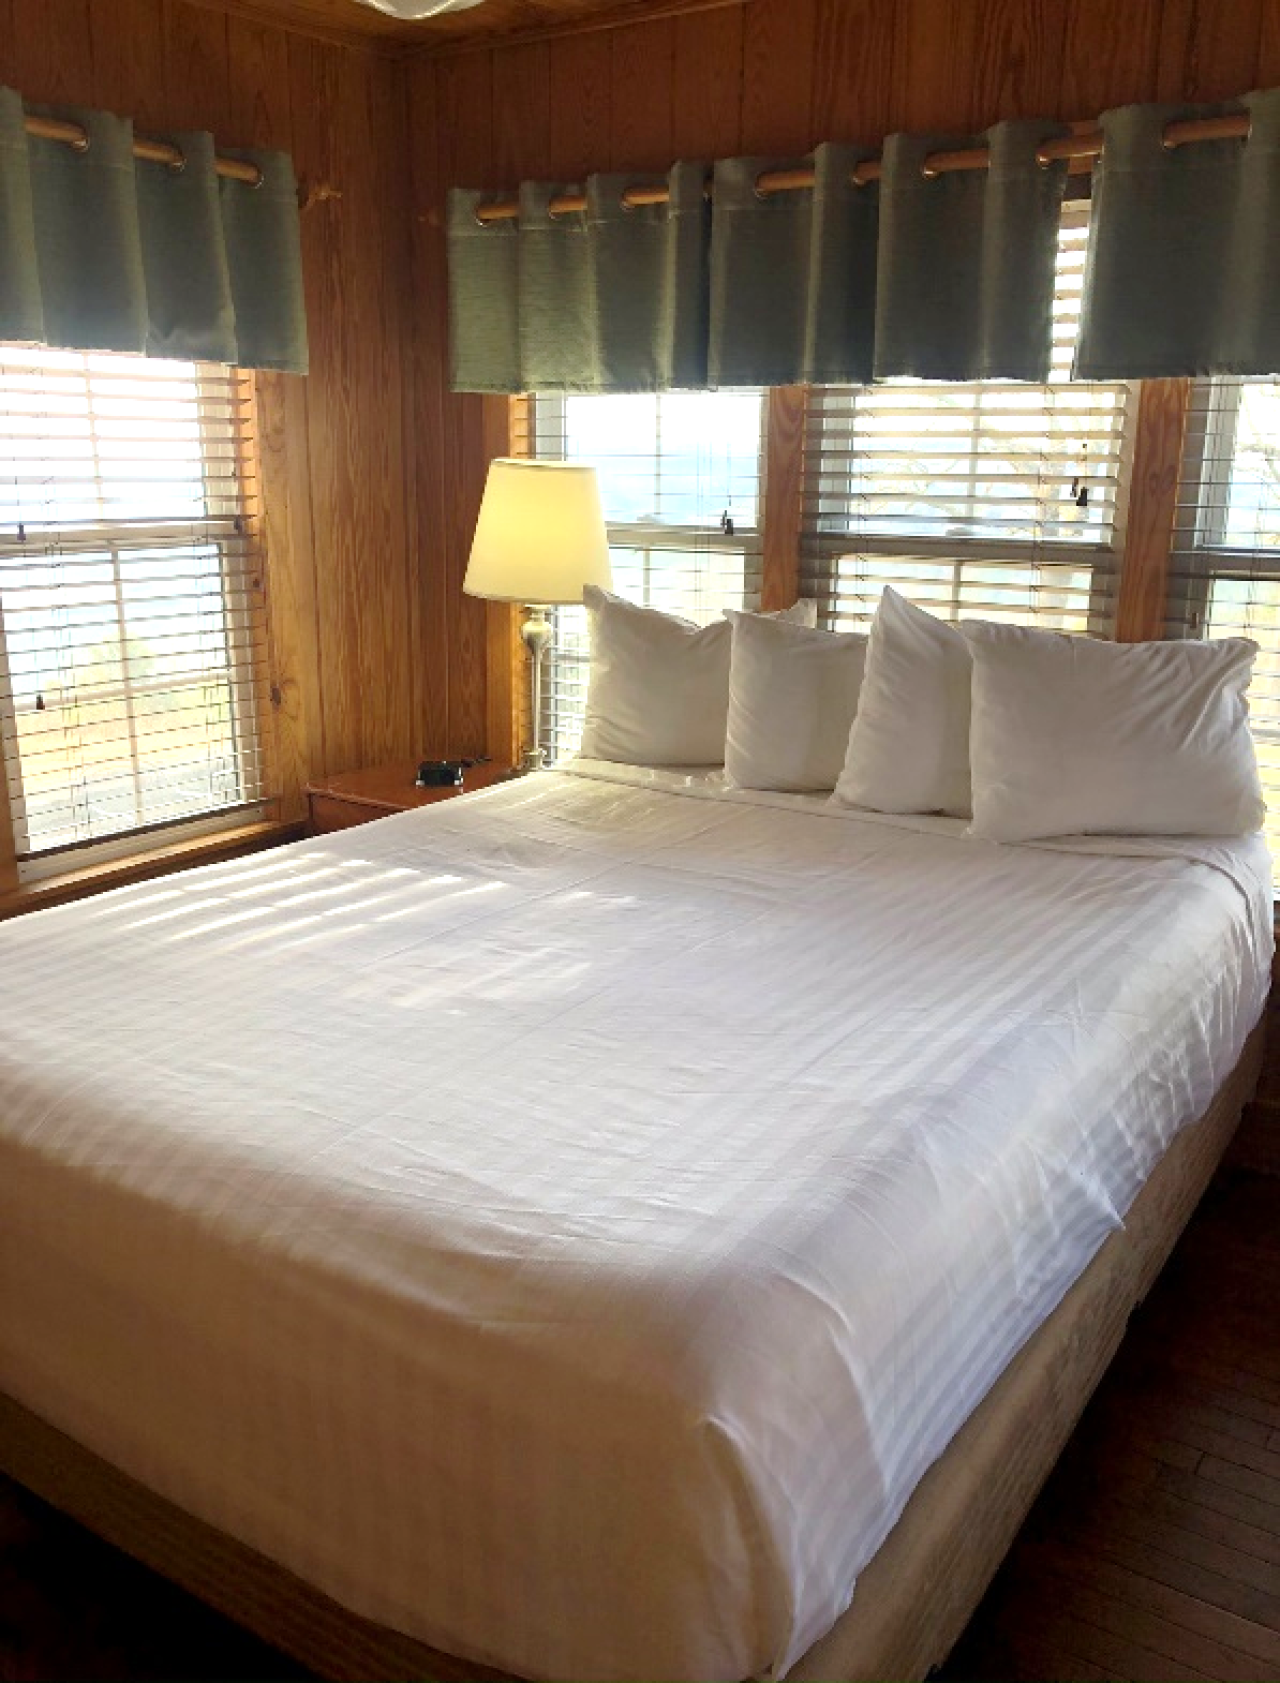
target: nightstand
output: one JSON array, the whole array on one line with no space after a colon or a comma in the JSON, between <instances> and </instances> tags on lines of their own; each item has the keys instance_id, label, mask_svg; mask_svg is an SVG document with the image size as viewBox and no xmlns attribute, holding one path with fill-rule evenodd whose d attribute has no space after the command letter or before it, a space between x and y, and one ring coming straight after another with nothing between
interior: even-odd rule
<instances>
[{"instance_id":1,"label":"nightstand","mask_svg":"<svg viewBox=\"0 0 1280 1683\"><path fill-rule=\"evenodd\" d=\"M487 763L465 769L463 787L421 787L416 784L417 761L393 764L341 773L306 786L312 833L321 834L339 830L492 786L517 775L508 767Z\"/></svg>"}]
</instances>

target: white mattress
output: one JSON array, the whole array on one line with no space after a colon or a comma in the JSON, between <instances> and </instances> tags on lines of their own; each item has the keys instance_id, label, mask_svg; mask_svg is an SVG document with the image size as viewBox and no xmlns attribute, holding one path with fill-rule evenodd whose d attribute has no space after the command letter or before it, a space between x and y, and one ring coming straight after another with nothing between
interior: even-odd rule
<instances>
[{"instance_id":1,"label":"white mattress","mask_svg":"<svg viewBox=\"0 0 1280 1683\"><path fill-rule=\"evenodd\" d=\"M733 1679L786 1667L837 1618L922 1473L1114 1228L1176 1130L1204 1109L1262 1010L1270 951L1271 905L1263 845L1002 848L965 839L950 820L866 821L811 799L727 795L711 782L595 769L593 776L544 775L461 801L18 920L0 929L0 1388L163 1494L284 1563L356 1610L442 1648L536 1678Z\"/></svg>"}]
</instances>

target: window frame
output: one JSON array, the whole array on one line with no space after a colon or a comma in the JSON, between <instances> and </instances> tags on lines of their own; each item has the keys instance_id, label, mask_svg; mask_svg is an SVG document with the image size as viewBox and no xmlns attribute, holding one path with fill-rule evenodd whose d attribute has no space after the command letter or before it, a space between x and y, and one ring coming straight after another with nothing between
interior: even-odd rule
<instances>
[{"instance_id":1,"label":"window frame","mask_svg":"<svg viewBox=\"0 0 1280 1683\"><path fill-rule=\"evenodd\" d=\"M1264 797L1274 796L1280 783L1280 698L1277 694L1275 664L1280 658L1280 638L1253 620L1253 589L1258 585L1280 590L1280 542L1253 546L1225 542L1245 389L1250 385L1271 387L1280 396L1280 379L1219 375L1187 380L1185 425L1180 443L1175 511L1171 524L1163 602L1165 638L1249 637L1258 642L1260 653L1253 672L1248 703ZM1262 832L1272 853L1276 897L1280 903L1280 815L1273 797ZM1215 627L1211 608L1216 583L1241 586L1247 605L1234 607L1229 595L1223 604L1223 620ZM1269 529L1280 538L1280 487L1270 513Z\"/></svg>"},{"instance_id":2,"label":"window frame","mask_svg":"<svg viewBox=\"0 0 1280 1683\"><path fill-rule=\"evenodd\" d=\"M1222 541L1229 513L1229 489L1236 448L1245 378L1237 376L1207 376L1191 381L1187 424L1180 466L1179 501L1169 554L1187 558L1180 613L1167 601L1167 629L1175 635L1201 638L1209 621L1209 605L1214 582L1220 578L1246 583L1259 577L1280 582L1280 546L1251 548ZM1215 402L1218 391L1227 390L1227 404ZM1204 426L1197 426L1197 413L1204 416Z\"/></svg>"},{"instance_id":3,"label":"window frame","mask_svg":"<svg viewBox=\"0 0 1280 1683\"><path fill-rule=\"evenodd\" d=\"M216 558L219 609L226 652L224 675L238 797L225 802L52 844L32 846L19 728L22 713L13 690L10 644L5 625L5 602L0 598L0 717L0 777L4 777L5 852L9 873L19 887L207 836L211 837L266 818L275 800L273 733L264 700L270 681L270 632L250 459L257 385L251 372L203 362L182 363L194 370L204 515L190 519L154 518L27 522L0 527L0 560L40 564L40 558L59 554L107 559L122 649L128 645L124 569L130 557L146 557L150 552L211 551ZM209 674L153 679L131 675L125 666L119 682L103 686L109 694L93 697L119 703L123 727L111 746L128 743L129 770L121 774L137 783L143 772L134 729L134 703L147 695L208 688ZM122 372L148 358L119 355ZM85 351L85 365L111 353ZM229 462L233 471L219 475L213 468Z\"/></svg>"},{"instance_id":4,"label":"window frame","mask_svg":"<svg viewBox=\"0 0 1280 1683\"><path fill-rule=\"evenodd\" d=\"M1139 437L1140 381L1089 382L1125 394L1115 459L1114 502L1109 541L1092 542L1061 538L1014 538L896 533L853 524L842 531L823 531L820 524L825 510L820 498L816 516L802 514L798 533L801 583L818 590L821 624L837 620L839 561L851 555L871 561L899 559L952 568L952 602L962 603L966 569L1017 565L1090 571L1090 586L1084 616L1088 635L1110 636L1115 634L1121 578L1126 561L1130 502ZM894 380L874 387L807 387L803 428L804 466L801 486L808 483L811 457L821 458L824 446L822 399L828 392L854 416L862 393L899 389L906 396L950 389L971 392L975 397L968 416L971 441L979 437L982 419L980 396L1027 389L1019 382L993 380L960 382ZM1063 201L1062 233L1078 230L1087 242L1089 199L1086 194ZM968 455L971 479L981 477L982 457L976 447ZM1051 379L1033 390L1080 389L1077 383ZM849 436L848 459L856 460L854 419L843 422ZM1052 411L1048 401L1029 414L1038 422ZM842 499L832 497L833 513ZM1038 517L1038 524L1049 524L1048 517ZM971 511L981 512L970 498Z\"/></svg>"}]
</instances>

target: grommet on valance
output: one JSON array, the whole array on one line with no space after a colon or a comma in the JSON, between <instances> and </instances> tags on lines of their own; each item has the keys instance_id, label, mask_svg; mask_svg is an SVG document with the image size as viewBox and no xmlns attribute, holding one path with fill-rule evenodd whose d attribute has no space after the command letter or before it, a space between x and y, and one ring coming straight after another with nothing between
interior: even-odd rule
<instances>
[{"instance_id":1,"label":"grommet on valance","mask_svg":"<svg viewBox=\"0 0 1280 1683\"><path fill-rule=\"evenodd\" d=\"M1090 243L1073 376L1080 379L1280 375L1280 204L1280 91L1272 90L1215 106L1131 105L1102 115L1103 153L1094 175Z\"/></svg>"},{"instance_id":2,"label":"grommet on valance","mask_svg":"<svg viewBox=\"0 0 1280 1683\"><path fill-rule=\"evenodd\" d=\"M26 107L17 92L0 88L0 337L69 349L113 351L304 372L307 356L296 189L290 159L279 153L253 151L219 156L208 133L188 132L138 140L129 121L104 111Z\"/></svg>"}]
</instances>

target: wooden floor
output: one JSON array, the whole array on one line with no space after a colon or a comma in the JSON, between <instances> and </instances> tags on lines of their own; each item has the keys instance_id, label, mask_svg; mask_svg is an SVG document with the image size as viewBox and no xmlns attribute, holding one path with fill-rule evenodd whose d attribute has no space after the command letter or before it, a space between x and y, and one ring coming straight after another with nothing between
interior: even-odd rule
<instances>
[{"instance_id":1,"label":"wooden floor","mask_svg":"<svg viewBox=\"0 0 1280 1683\"><path fill-rule=\"evenodd\" d=\"M1280 1678L1280 1178L1224 1173L1210 1191L1156 1288L1134 1319L1123 1348L944 1675L955 1680L1125 1679L1145 1683L1208 1679L1271 1683Z\"/></svg>"},{"instance_id":2,"label":"wooden floor","mask_svg":"<svg viewBox=\"0 0 1280 1683\"><path fill-rule=\"evenodd\" d=\"M942 1674L949 1683L1008 1680L1125 1679L1145 1683L1206 1679L1267 1683L1280 1681L1280 1178L1231 1172L1215 1184L1147 1305L1136 1315L1125 1345L972 1625ZM300 1669L0 1480L0 1683L74 1679L219 1679L223 1683L302 1678Z\"/></svg>"}]
</instances>

